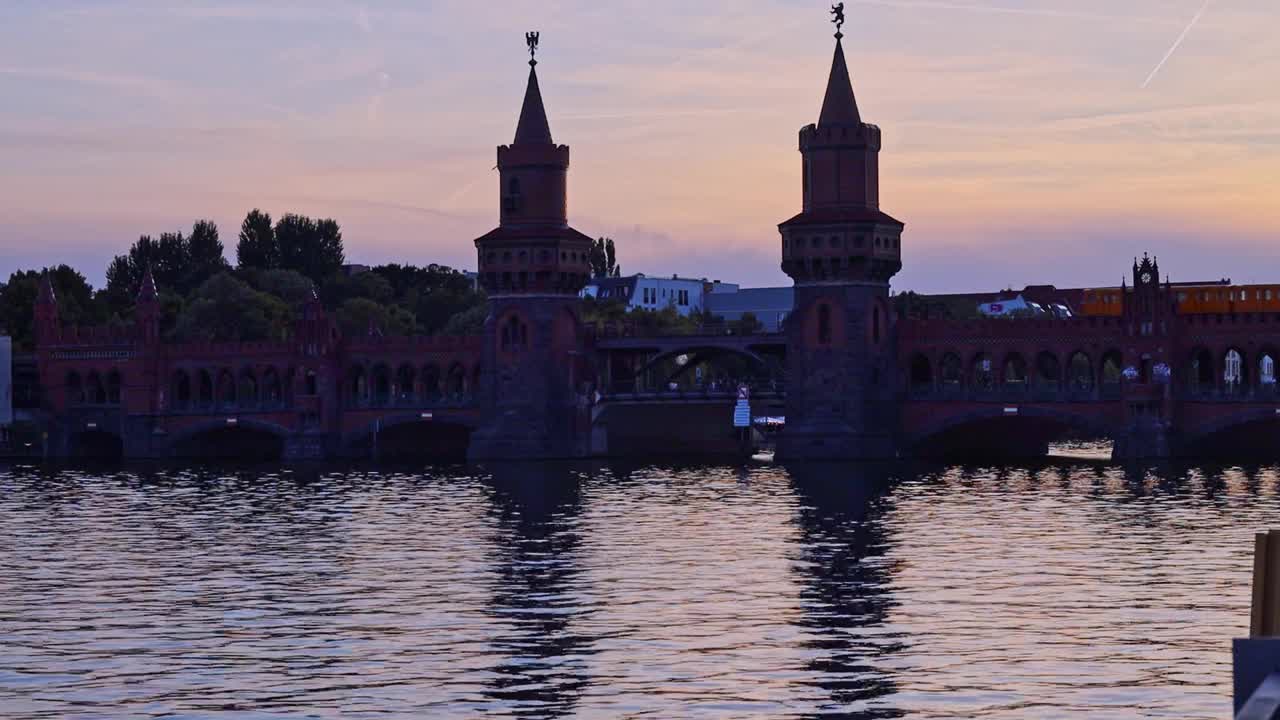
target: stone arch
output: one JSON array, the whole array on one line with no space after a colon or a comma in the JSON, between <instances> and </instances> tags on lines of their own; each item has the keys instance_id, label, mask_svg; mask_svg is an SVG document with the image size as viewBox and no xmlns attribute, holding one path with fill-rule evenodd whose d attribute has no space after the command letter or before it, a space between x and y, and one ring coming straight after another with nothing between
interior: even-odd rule
<instances>
[{"instance_id":1,"label":"stone arch","mask_svg":"<svg viewBox=\"0 0 1280 720\"><path fill-rule=\"evenodd\" d=\"M278 407L284 404L284 388L279 374L275 367L270 366L263 372L261 392L261 399L264 404L270 407Z\"/></svg>"},{"instance_id":2,"label":"stone arch","mask_svg":"<svg viewBox=\"0 0 1280 720\"><path fill-rule=\"evenodd\" d=\"M932 365L925 354L918 352L912 355L908 369L909 387L912 392L918 394L932 390L934 381Z\"/></svg>"},{"instance_id":3,"label":"stone arch","mask_svg":"<svg viewBox=\"0 0 1280 720\"><path fill-rule=\"evenodd\" d=\"M1240 392L1249 386L1250 380L1246 353L1237 346L1231 346L1223 354L1222 359L1223 375L1222 379L1224 388L1230 393Z\"/></svg>"},{"instance_id":4,"label":"stone arch","mask_svg":"<svg viewBox=\"0 0 1280 720\"><path fill-rule=\"evenodd\" d=\"M1067 382L1072 390L1081 391L1091 391L1095 384L1095 376L1090 356L1084 350L1075 350L1069 357L1067 365Z\"/></svg>"},{"instance_id":5,"label":"stone arch","mask_svg":"<svg viewBox=\"0 0 1280 720\"><path fill-rule=\"evenodd\" d=\"M259 399L259 384L255 371L250 367L243 367L240 372L237 396L237 404L241 406L248 407L256 405Z\"/></svg>"},{"instance_id":6,"label":"stone arch","mask_svg":"<svg viewBox=\"0 0 1280 720\"><path fill-rule=\"evenodd\" d=\"M99 373L95 370L91 370L87 375L85 387L87 399L87 403L94 405L105 405L107 401L106 387Z\"/></svg>"},{"instance_id":7,"label":"stone arch","mask_svg":"<svg viewBox=\"0 0 1280 720\"><path fill-rule=\"evenodd\" d=\"M1028 370L1027 361L1021 353L1016 351L1011 351L1005 355L1001 371L1001 380L1005 386L1016 386L1025 387L1028 382Z\"/></svg>"},{"instance_id":8,"label":"stone arch","mask_svg":"<svg viewBox=\"0 0 1280 720\"><path fill-rule=\"evenodd\" d=\"M275 423L238 417L233 424L225 420L211 420L197 423L179 430L170 437L170 446L174 455L181 457L223 458L240 460L247 459L275 460L283 456L285 438L290 434L290 430Z\"/></svg>"},{"instance_id":9,"label":"stone arch","mask_svg":"<svg viewBox=\"0 0 1280 720\"><path fill-rule=\"evenodd\" d=\"M468 391L467 380L467 374L463 365L459 362L455 362L450 367L446 376L446 390L449 398L455 400L461 399L465 397Z\"/></svg>"},{"instance_id":10,"label":"stone arch","mask_svg":"<svg viewBox=\"0 0 1280 720\"><path fill-rule=\"evenodd\" d=\"M504 352L515 352L527 349L530 341L530 332L527 320L518 311L511 310L501 316L498 325L498 340L500 350Z\"/></svg>"},{"instance_id":11,"label":"stone arch","mask_svg":"<svg viewBox=\"0 0 1280 720\"><path fill-rule=\"evenodd\" d=\"M172 373L170 394L171 400L171 405L174 409L183 410L188 409L192 404L192 385L190 376L185 369L177 369Z\"/></svg>"},{"instance_id":12,"label":"stone arch","mask_svg":"<svg viewBox=\"0 0 1280 720\"><path fill-rule=\"evenodd\" d=\"M237 386L235 378L229 369L224 368L219 371L216 386L216 396L217 402L220 406L227 407L236 405L237 401Z\"/></svg>"},{"instance_id":13,"label":"stone arch","mask_svg":"<svg viewBox=\"0 0 1280 720\"><path fill-rule=\"evenodd\" d=\"M353 364L348 368L344 394L350 406L361 406L367 404L368 398L368 382L363 365Z\"/></svg>"},{"instance_id":14,"label":"stone arch","mask_svg":"<svg viewBox=\"0 0 1280 720\"><path fill-rule=\"evenodd\" d=\"M943 386L949 386L958 387L964 385L964 370L963 363L959 355L954 352L948 352L944 354L940 363L940 380Z\"/></svg>"},{"instance_id":15,"label":"stone arch","mask_svg":"<svg viewBox=\"0 0 1280 720\"><path fill-rule=\"evenodd\" d=\"M974 355L970 365L970 373L971 385L976 388L987 389L994 387L996 370L994 362L990 354L981 350Z\"/></svg>"},{"instance_id":16,"label":"stone arch","mask_svg":"<svg viewBox=\"0 0 1280 720\"><path fill-rule=\"evenodd\" d=\"M1063 377L1061 362L1056 354L1047 350L1037 353L1035 364L1035 384L1039 387L1047 389L1056 389L1061 386Z\"/></svg>"},{"instance_id":17,"label":"stone arch","mask_svg":"<svg viewBox=\"0 0 1280 720\"><path fill-rule=\"evenodd\" d=\"M1121 384L1123 377L1123 357L1120 351L1116 349L1109 349L1102 356L1099 372L1099 384L1104 387L1116 387Z\"/></svg>"},{"instance_id":18,"label":"stone arch","mask_svg":"<svg viewBox=\"0 0 1280 720\"><path fill-rule=\"evenodd\" d=\"M1203 392L1216 388L1217 382L1213 355L1207 347L1198 346L1192 350L1188 364L1187 384L1190 390Z\"/></svg>"},{"instance_id":19,"label":"stone arch","mask_svg":"<svg viewBox=\"0 0 1280 720\"><path fill-rule=\"evenodd\" d=\"M212 375L208 370L201 368L197 374L197 383L195 399L199 406L207 408L213 406L215 401L215 389Z\"/></svg>"},{"instance_id":20,"label":"stone arch","mask_svg":"<svg viewBox=\"0 0 1280 720\"><path fill-rule=\"evenodd\" d=\"M416 379L416 372L412 365L403 362L397 369L395 378L394 393L394 401L398 404L409 404L415 399Z\"/></svg>"},{"instance_id":21,"label":"stone arch","mask_svg":"<svg viewBox=\"0 0 1280 720\"><path fill-rule=\"evenodd\" d=\"M73 370L67 372L65 383L67 402L71 404L84 404L87 399L85 391L85 386L79 373Z\"/></svg>"},{"instance_id":22,"label":"stone arch","mask_svg":"<svg viewBox=\"0 0 1280 720\"><path fill-rule=\"evenodd\" d=\"M108 404L117 405L121 403L122 385L121 373L115 368L108 372L106 383L106 399Z\"/></svg>"},{"instance_id":23,"label":"stone arch","mask_svg":"<svg viewBox=\"0 0 1280 720\"><path fill-rule=\"evenodd\" d=\"M378 363L373 368L370 374L370 384L371 402L378 406L386 406L390 402L392 394L392 381L391 372L386 364Z\"/></svg>"},{"instance_id":24,"label":"stone arch","mask_svg":"<svg viewBox=\"0 0 1280 720\"><path fill-rule=\"evenodd\" d=\"M423 366L421 373L421 394L422 400L429 403L440 401L442 394L441 373L438 365L430 363Z\"/></svg>"},{"instance_id":25,"label":"stone arch","mask_svg":"<svg viewBox=\"0 0 1280 720\"><path fill-rule=\"evenodd\" d=\"M1271 391L1275 389L1277 377L1277 361L1280 357L1275 347L1265 344L1260 350L1257 356L1256 367L1257 387L1262 390Z\"/></svg>"}]
</instances>

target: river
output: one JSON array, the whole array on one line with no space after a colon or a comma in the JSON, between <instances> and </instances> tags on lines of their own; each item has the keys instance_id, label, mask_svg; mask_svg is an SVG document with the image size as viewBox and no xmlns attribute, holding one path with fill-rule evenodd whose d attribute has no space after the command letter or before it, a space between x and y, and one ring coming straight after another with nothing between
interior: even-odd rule
<instances>
[{"instance_id":1,"label":"river","mask_svg":"<svg viewBox=\"0 0 1280 720\"><path fill-rule=\"evenodd\" d=\"M1221 718L1230 715L1230 640L1248 633L1253 532L1280 524L1276 468L1184 467L1130 471L1094 462L1060 461L1020 467L738 466L580 464L406 469L0 468L0 716L7 718L472 718L476 717L691 718L781 717L916 718Z\"/></svg>"}]
</instances>

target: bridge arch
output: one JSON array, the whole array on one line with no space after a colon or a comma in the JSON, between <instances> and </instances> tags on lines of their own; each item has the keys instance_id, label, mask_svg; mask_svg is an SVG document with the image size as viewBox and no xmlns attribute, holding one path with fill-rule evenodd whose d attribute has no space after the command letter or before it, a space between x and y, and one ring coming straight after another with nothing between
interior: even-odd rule
<instances>
[{"instance_id":1,"label":"bridge arch","mask_svg":"<svg viewBox=\"0 0 1280 720\"><path fill-rule=\"evenodd\" d=\"M655 356L635 371L636 376L641 376L669 361L675 360L681 356L704 358L714 358L720 356L732 356L744 359L757 370L768 370L769 362L760 354L749 349L737 347L722 347L711 345L690 345L692 346L668 350ZM690 363L685 367L692 367L694 363Z\"/></svg>"},{"instance_id":2,"label":"bridge arch","mask_svg":"<svg viewBox=\"0 0 1280 720\"><path fill-rule=\"evenodd\" d=\"M465 460L475 422L470 418L449 414L435 413L433 417L424 418L421 413L401 413L385 416L362 426L345 437L343 442L344 454L353 457L375 457L381 460L449 461L461 461Z\"/></svg>"},{"instance_id":3,"label":"bridge arch","mask_svg":"<svg viewBox=\"0 0 1280 720\"><path fill-rule=\"evenodd\" d=\"M184 428L170 435L169 442L172 454L178 457L193 458L242 460L277 460L283 458L285 438L292 433L288 428L271 422L247 418L236 418L232 424L225 419L203 421Z\"/></svg>"},{"instance_id":4,"label":"bridge arch","mask_svg":"<svg viewBox=\"0 0 1280 720\"><path fill-rule=\"evenodd\" d=\"M1280 431L1280 417L1274 407L1245 409L1207 422L1188 430L1182 437L1183 451L1189 455L1238 459L1275 458L1280 457L1280 449L1273 440Z\"/></svg>"},{"instance_id":5,"label":"bridge arch","mask_svg":"<svg viewBox=\"0 0 1280 720\"><path fill-rule=\"evenodd\" d=\"M905 446L911 453L922 456L944 456L1023 457L1044 455L1049 443L1069 433L1092 437L1113 437L1114 429L1109 423L1089 415L1062 409L1039 407L1018 407L1011 413L1002 404L968 409L932 422L907 436Z\"/></svg>"},{"instance_id":6,"label":"bridge arch","mask_svg":"<svg viewBox=\"0 0 1280 720\"><path fill-rule=\"evenodd\" d=\"M995 365L991 355L983 350L974 355L970 363L970 382L973 387L981 389L991 389L995 383Z\"/></svg>"},{"instance_id":7,"label":"bridge arch","mask_svg":"<svg viewBox=\"0 0 1280 720\"><path fill-rule=\"evenodd\" d=\"M1063 375L1061 362L1055 353L1045 350L1036 354L1035 367L1035 386L1046 389L1053 389L1061 386Z\"/></svg>"},{"instance_id":8,"label":"bridge arch","mask_svg":"<svg viewBox=\"0 0 1280 720\"><path fill-rule=\"evenodd\" d=\"M1207 347L1201 345L1192 349L1188 361L1186 378L1188 389L1195 391L1210 391L1217 386L1214 355Z\"/></svg>"},{"instance_id":9,"label":"bridge arch","mask_svg":"<svg viewBox=\"0 0 1280 720\"><path fill-rule=\"evenodd\" d=\"M1020 351L1011 351L1006 354L1002 365L1001 380L1005 386L1026 386L1028 382L1028 372L1027 361Z\"/></svg>"},{"instance_id":10,"label":"bridge arch","mask_svg":"<svg viewBox=\"0 0 1280 720\"><path fill-rule=\"evenodd\" d=\"M924 393L932 390L935 382L932 364L929 359L924 353L916 352L911 356L908 367L908 381L910 390L914 393Z\"/></svg>"},{"instance_id":11,"label":"bridge arch","mask_svg":"<svg viewBox=\"0 0 1280 720\"><path fill-rule=\"evenodd\" d=\"M1096 384L1092 360L1088 353L1083 350L1075 350L1070 355L1067 362L1067 381L1071 390L1082 391L1091 391Z\"/></svg>"},{"instance_id":12,"label":"bridge arch","mask_svg":"<svg viewBox=\"0 0 1280 720\"><path fill-rule=\"evenodd\" d=\"M179 368L172 373L170 389L170 404L174 409L185 410L192 405L192 385L190 375L186 370Z\"/></svg>"},{"instance_id":13,"label":"bridge arch","mask_svg":"<svg viewBox=\"0 0 1280 720\"><path fill-rule=\"evenodd\" d=\"M68 437L68 454L73 458L87 460L117 460L122 458L124 454L124 446L123 439L120 434L112 430L99 428L77 430Z\"/></svg>"},{"instance_id":14,"label":"bridge arch","mask_svg":"<svg viewBox=\"0 0 1280 720\"><path fill-rule=\"evenodd\" d=\"M945 387L962 387L965 383L965 374L962 360L958 354L954 352L947 352L943 356L940 362L940 367L939 372L941 384Z\"/></svg>"}]
</instances>

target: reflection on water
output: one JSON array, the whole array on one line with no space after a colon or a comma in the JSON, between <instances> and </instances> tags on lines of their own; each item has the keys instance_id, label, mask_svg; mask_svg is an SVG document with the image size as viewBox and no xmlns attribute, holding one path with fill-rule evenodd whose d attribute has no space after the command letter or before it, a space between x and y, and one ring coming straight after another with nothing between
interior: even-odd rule
<instances>
[{"instance_id":1,"label":"reflection on water","mask_svg":"<svg viewBox=\"0 0 1280 720\"><path fill-rule=\"evenodd\" d=\"M720 467L537 465L407 472L358 470L332 472L0 470L0 714L7 718L118 717L611 717L1216 718L1229 714L1230 639L1247 632L1252 533L1277 521L1277 472L1270 468L1170 468L1155 472L1062 462L1043 466L920 468L839 465Z\"/></svg>"}]
</instances>

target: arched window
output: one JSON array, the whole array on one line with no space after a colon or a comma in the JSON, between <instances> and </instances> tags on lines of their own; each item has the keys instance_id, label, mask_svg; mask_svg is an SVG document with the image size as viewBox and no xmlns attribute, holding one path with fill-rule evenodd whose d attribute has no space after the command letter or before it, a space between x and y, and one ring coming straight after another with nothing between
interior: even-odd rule
<instances>
[{"instance_id":1,"label":"arched window","mask_svg":"<svg viewBox=\"0 0 1280 720\"><path fill-rule=\"evenodd\" d=\"M1229 391L1233 391L1243 384L1244 379L1243 366L1243 358L1240 352L1235 349L1231 349L1226 354L1224 360L1224 368L1223 379L1225 384Z\"/></svg>"},{"instance_id":2,"label":"arched window","mask_svg":"<svg viewBox=\"0 0 1280 720\"><path fill-rule=\"evenodd\" d=\"M1193 352L1191 360L1191 371L1188 379L1191 389L1201 391L1210 390L1216 386L1213 356L1206 348L1199 348Z\"/></svg>"},{"instance_id":3,"label":"arched window","mask_svg":"<svg viewBox=\"0 0 1280 720\"><path fill-rule=\"evenodd\" d=\"M942 357L941 366L941 382L945 385L957 386L962 385L964 380L962 362L959 356L954 353L948 353Z\"/></svg>"},{"instance_id":4,"label":"arched window","mask_svg":"<svg viewBox=\"0 0 1280 720\"><path fill-rule=\"evenodd\" d=\"M367 382L363 368L357 365L351 367L348 373L348 397L350 402L353 406L366 405L368 396L367 389Z\"/></svg>"},{"instance_id":5,"label":"arched window","mask_svg":"<svg viewBox=\"0 0 1280 720\"><path fill-rule=\"evenodd\" d=\"M1025 386L1027 383L1027 369L1026 362L1022 355L1018 353L1010 353L1005 360L1002 377L1005 385Z\"/></svg>"},{"instance_id":6,"label":"arched window","mask_svg":"<svg viewBox=\"0 0 1280 720\"><path fill-rule=\"evenodd\" d=\"M85 390L80 376L76 371L71 371L67 373L66 386L66 393L68 402L72 404L82 404L86 402Z\"/></svg>"},{"instance_id":7,"label":"arched window","mask_svg":"<svg viewBox=\"0 0 1280 720\"><path fill-rule=\"evenodd\" d=\"M1275 363L1270 353L1264 353L1259 362L1259 383L1265 386L1274 387L1276 383L1275 368Z\"/></svg>"},{"instance_id":8,"label":"arched window","mask_svg":"<svg viewBox=\"0 0 1280 720\"><path fill-rule=\"evenodd\" d=\"M465 395L467 391L467 378L465 370L461 364L456 363L449 368L447 380L448 392L451 399L462 399Z\"/></svg>"},{"instance_id":9,"label":"arched window","mask_svg":"<svg viewBox=\"0 0 1280 720\"><path fill-rule=\"evenodd\" d=\"M191 404L191 384L190 379L186 371L179 370L174 373L171 392L171 405L176 409L186 409Z\"/></svg>"},{"instance_id":10,"label":"arched window","mask_svg":"<svg viewBox=\"0 0 1280 720\"><path fill-rule=\"evenodd\" d=\"M910 389L915 393L924 393L932 389L933 381L933 376L931 363L925 355L918 353L912 357L910 368Z\"/></svg>"},{"instance_id":11,"label":"arched window","mask_svg":"<svg viewBox=\"0 0 1280 720\"><path fill-rule=\"evenodd\" d=\"M283 390L278 372L274 367L270 367L264 373L262 385L262 399L265 404L271 407L275 407L283 404Z\"/></svg>"},{"instance_id":12,"label":"arched window","mask_svg":"<svg viewBox=\"0 0 1280 720\"><path fill-rule=\"evenodd\" d=\"M427 365L423 367L421 375L422 378L421 383L422 399L426 402L437 402L441 397L440 372L438 367L434 365Z\"/></svg>"},{"instance_id":13,"label":"arched window","mask_svg":"<svg viewBox=\"0 0 1280 720\"><path fill-rule=\"evenodd\" d=\"M993 387L994 383L994 367L992 359L990 355L985 353L979 353L974 359L972 366L973 385L978 388L989 389Z\"/></svg>"},{"instance_id":14,"label":"arched window","mask_svg":"<svg viewBox=\"0 0 1280 720\"><path fill-rule=\"evenodd\" d=\"M513 351L527 347L528 339L528 332L526 324L516 315L510 315L502 324L500 340L500 347L505 351Z\"/></svg>"},{"instance_id":15,"label":"arched window","mask_svg":"<svg viewBox=\"0 0 1280 720\"><path fill-rule=\"evenodd\" d=\"M244 368L241 372L239 390L238 396L239 404L243 406L251 406L257 404L259 397L257 378L253 370L249 368Z\"/></svg>"},{"instance_id":16,"label":"arched window","mask_svg":"<svg viewBox=\"0 0 1280 720\"><path fill-rule=\"evenodd\" d=\"M307 395L312 396L318 394L318 379L314 370L309 369L305 371L304 378L304 390Z\"/></svg>"},{"instance_id":17,"label":"arched window","mask_svg":"<svg viewBox=\"0 0 1280 720\"><path fill-rule=\"evenodd\" d=\"M198 384L196 400L201 407L210 407L214 404L215 394L213 379L208 370L201 369L198 374Z\"/></svg>"},{"instance_id":18,"label":"arched window","mask_svg":"<svg viewBox=\"0 0 1280 720\"><path fill-rule=\"evenodd\" d=\"M830 305L823 303L818 306L817 313L817 319L818 323L817 334L818 343L824 345L830 345L832 341L831 314Z\"/></svg>"},{"instance_id":19,"label":"arched window","mask_svg":"<svg viewBox=\"0 0 1280 720\"><path fill-rule=\"evenodd\" d=\"M1089 356L1082 351L1076 351L1071 356L1068 363L1068 381L1072 389L1085 391L1091 390L1094 384L1092 365Z\"/></svg>"},{"instance_id":20,"label":"arched window","mask_svg":"<svg viewBox=\"0 0 1280 720\"><path fill-rule=\"evenodd\" d=\"M120 373L114 369L108 373L106 388L106 399L108 404L119 404L121 401L121 389L122 383Z\"/></svg>"},{"instance_id":21,"label":"arched window","mask_svg":"<svg viewBox=\"0 0 1280 720\"><path fill-rule=\"evenodd\" d=\"M1036 384L1040 387L1050 389L1056 389L1062 380L1061 366L1057 356L1049 351L1043 351L1037 355L1036 364Z\"/></svg>"},{"instance_id":22,"label":"arched window","mask_svg":"<svg viewBox=\"0 0 1280 720\"><path fill-rule=\"evenodd\" d=\"M1115 386L1120 384L1123 378L1122 357L1118 351L1113 350L1104 354L1102 362L1101 375L1101 383L1105 386Z\"/></svg>"},{"instance_id":23,"label":"arched window","mask_svg":"<svg viewBox=\"0 0 1280 720\"><path fill-rule=\"evenodd\" d=\"M413 367L405 364L398 368L396 377L395 394L395 402L403 404L410 402L414 398L415 392L415 375Z\"/></svg>"},{"instance_id":24,"label":"arched window","mask_svg":"<svg viewBox=\"0 0 1280 720\"><path fill-rule=\"evenodd\" d=\"M375 405L384 406L389 403L391 396L391 381L390 372L386 365L379 364L373 369L372 376L372 398Z\"/></svg>"},{"instance_id":25,"label":"arched window","mask_svg":"<svg viewBox=\"0 0 1280 720\"><path fill-rule=\"evenodd\" d=\"M107 397L105 387L99 375L96 371L91 371L88 376L86 386L87 401L91 404L96 405L102 405L106 403Z\"/></svg>"},{"instance_id":26,"label":"arched window","mask_svg":"<svg viewBox=\"0 0 1280 720\"><path fill-rule=\"evenodd\" d=\"M220 403L225 406L234 406L237 400L236 393L236 381L230 370L224 368L219 374L217 386L217 396Z\"/></svg>"}]
</instances>

